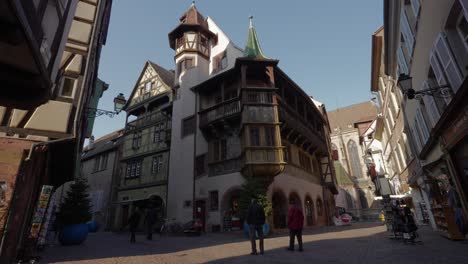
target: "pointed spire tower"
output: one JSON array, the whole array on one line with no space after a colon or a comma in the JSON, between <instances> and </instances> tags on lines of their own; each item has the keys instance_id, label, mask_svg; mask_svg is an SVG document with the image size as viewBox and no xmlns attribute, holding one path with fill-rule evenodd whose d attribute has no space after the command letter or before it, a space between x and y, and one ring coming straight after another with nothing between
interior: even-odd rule
<instances>
[{"instance_id":1,"label":"pointed spire tower","mask_svg":"<svg viewBox=\"0 0 468 264\"><path fill-rule=\"evenodd\" d=\"M264 55L262 50L260 44L259 40L257 36L256 31L253 25L253 16L249 17L250 22L248 34L247 43L244 52L244 56L249 58L266 59L270 59Z\"/></svg>"}]
</instances>

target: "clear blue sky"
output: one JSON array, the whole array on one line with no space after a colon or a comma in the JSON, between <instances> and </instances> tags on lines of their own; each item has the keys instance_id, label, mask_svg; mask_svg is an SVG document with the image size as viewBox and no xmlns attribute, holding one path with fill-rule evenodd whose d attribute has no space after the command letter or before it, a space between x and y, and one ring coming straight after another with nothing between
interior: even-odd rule
<instances>
[{"instance_id":1,"label":"clear blue sky","mask_svg":"<svg viewBox=\"0 0 468 264\"><path fill-rule=\"evenodd\" d=\"M264 52L268 57L280 60L279 65L295 82L316 99L325 103L328 110L369 100L372 96L370 92L370 74L371 36L383 23L383 0L336 0L332 1L306 0L297 1L247 0L224 1L214 0L198 0L195 4L201 13L212 18L237 46L244 48L248 29L248 16L254 15L254 24ZM189 8L191 1L171 0L114 0L107 43L103 48L98 77L110 84L110 89L106 91L99 104L100 109L113 109L113 98L119 93L124 93L128 98L146 61L150 60L168 69L174 69L174 51L169 47L167 34L178 24L179 17ZM93 134L97 138L125 126L125 112L111 119L105 116L96 118Z\"/></svg>"}]
</instances>

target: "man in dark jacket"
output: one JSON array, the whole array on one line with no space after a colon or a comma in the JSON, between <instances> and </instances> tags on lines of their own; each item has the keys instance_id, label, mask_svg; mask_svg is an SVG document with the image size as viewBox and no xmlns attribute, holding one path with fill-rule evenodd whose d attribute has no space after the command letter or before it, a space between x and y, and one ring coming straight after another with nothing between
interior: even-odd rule
<instances>
[{"instance_id":1,"label":"man in dark jacket","mask_svg":"<svg viewBox=\"0 0 468 264\"><path fill-rule=\"evenodd\" d=\"M138 225L140 221L140 214L138 208L137 206L131 215L128 221L129 227L131 233L131 237L130 241L131 243L135 243L135 233L138 227Z\"/></svg>"},{"instance_id":2,"label":"man in dark jacket","mask_svg":"<svg viewBox=\"0 0 468 264\"><path fill-rule=\"evenodd\" d=\"M292 206L290 208L288 212L288 225L290 236L290 241L289 246L287 249L291 251L294 251L294 240L296 236L298 241L299 247L299 251L303 251L302 237L302 233L304 217L302 210L295 199L294 201L291 201Z\"/></svg>"},{"instance_id":3,"label":"man in dark jacket","mask_svg":"<svg viewBox=\"0 0 468 264\"><path fill-rule=\"evenodd\" d=\"M251 203L248 209L247 219L247 223L249 226L249 231L251 243L252 250L251 255L257 255L256 244L256 232L257 232L259 240L260 254L264 255L263 232L263 226L265 222L265 215L263 207L258 204L256 199L252 199Z\"/></svg>"}]
</instances>

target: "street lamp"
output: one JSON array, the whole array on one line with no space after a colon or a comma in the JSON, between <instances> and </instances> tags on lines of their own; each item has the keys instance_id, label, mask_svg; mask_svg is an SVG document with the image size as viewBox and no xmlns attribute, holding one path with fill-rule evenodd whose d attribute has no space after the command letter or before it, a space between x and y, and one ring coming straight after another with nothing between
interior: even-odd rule
<instances>
[{"instance_id":1,"label":"street lamp","mask_svg":"<svg viewBox=\"0 0 468 264\"><path fill-rule=\"evenodd\" d=\"M425 95L434 96L432 97L446 98L451 97L451 90L450 85L444 85L416 91L412 88L412 77L409 77L411 76L405 74L401 74L398 79L398 84L400 87L404 95L410 100L416 98L414 97L419 97Z\"/></svg>"},{"instance_id":2,"label":"street lamp","mask_svg":"<svg viewBox=\"0 0 468 264\"><path fill-rule=\"evenodd\" d=\"M119 95L115 97L113 101L114 103L114 111L111 111L94 108L86 108L87 116L90 117L97 117L102 115L106 115L112 118L114 115L118 115L126 104L126 100L123 94L119 92Z\"/></svg>"}]
</instances>

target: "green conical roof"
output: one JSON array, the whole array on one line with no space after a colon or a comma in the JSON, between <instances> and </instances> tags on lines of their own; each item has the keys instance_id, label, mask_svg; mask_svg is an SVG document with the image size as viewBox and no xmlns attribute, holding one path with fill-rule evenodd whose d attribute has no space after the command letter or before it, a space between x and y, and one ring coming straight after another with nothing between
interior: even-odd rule
<instances>
[{"instance_id":1,"label":"green conical roof","mask_svg":"<svg viewBox=\"0 0 468 264\"><path fill-rule=\"evenodd\" d=\"M260 46L260 44L252 21L253 17L251 15L250 19L250 23L248 35L247 42L244 52L244 56L250 58L270 59L264 55Z\"/></svg>"}]
</instances>

